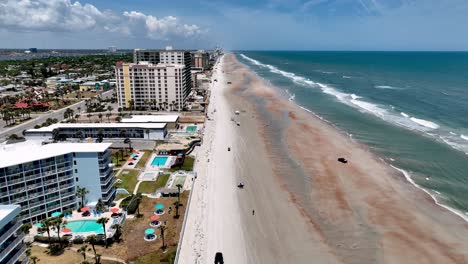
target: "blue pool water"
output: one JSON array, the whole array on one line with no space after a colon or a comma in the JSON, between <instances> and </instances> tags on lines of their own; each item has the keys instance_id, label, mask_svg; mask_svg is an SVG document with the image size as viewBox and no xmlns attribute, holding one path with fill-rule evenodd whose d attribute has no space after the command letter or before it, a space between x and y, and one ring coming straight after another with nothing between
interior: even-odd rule
<instances>
[{"instance_id":1,"label":"blue pool water","mask_svg":"<svg viewBox=\"0 0 468 264\"><path fill-rule=\"evenodd\" d=\"M165 165L168 158L167 156L156 156L153 160L151 164L153 166L163 166Z\"/></svg>"},{"instance_id":2,"label":"blue pool water","mask_svg":"<svg viewBox=\"0 0 468 264\"><path fill-rule=\"evenodd\" d=\"M70 221L66 226L66 227L71 229L73 233L95 232L99 234L100 233L104 233L103 230L102 225L97 223L95 220L78 220L76 221Z\"/></svg>"}]
</instances>

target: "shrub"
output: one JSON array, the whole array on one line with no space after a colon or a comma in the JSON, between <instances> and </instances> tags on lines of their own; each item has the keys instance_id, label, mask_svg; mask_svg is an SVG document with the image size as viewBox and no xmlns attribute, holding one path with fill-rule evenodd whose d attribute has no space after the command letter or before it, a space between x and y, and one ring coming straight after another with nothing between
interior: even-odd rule
<instances>
[{"instance_id":1,"label":"shrub","mask_svg":"<svg viewBox=\"0 0 468 264\"><path fill-rule=\"evenodd\" d=\"M137 194L131 201L128 205L127 208L127 212L130 214L134 214L137 210L138 207L141 200L141 194Z\"/></svg>"},{"instance_id":2,"label":"shrub","mask_svg":"<svg viewBox=\"0 0 468 264\"><path fill-rule=\"evenodd\" d=\"M38 235L34 236L34 241L41 243L49 243L49 240L47 236L41 236ZM61 240L61 244L69 244L69 238L65 237L61 237L60 242ZM50 239L50 243L58 243L58 237L51 237Z\"/></svg>"},{"instance_id":3,"label":"shrub","mask_svg":"<svg viewBox=\"0 0 468 264\"><path fill-rule=\"evenodd\" d=\"M72 240L73 244L83 244L84 242L83 238L76 238Z\"/></svg>"}]
</instances>

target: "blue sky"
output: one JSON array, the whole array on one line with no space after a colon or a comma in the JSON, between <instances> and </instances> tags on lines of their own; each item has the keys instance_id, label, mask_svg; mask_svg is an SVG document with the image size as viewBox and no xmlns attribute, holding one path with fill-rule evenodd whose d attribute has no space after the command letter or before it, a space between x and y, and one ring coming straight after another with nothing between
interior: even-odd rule
<instances>
[{"instance_id":1,"label":"blue sky","mask_svg":"<svg viewBox=\"0 0 468 264\"><path fill-rule=\"evenodd\" d=\"M174 0L168 1L144 0L0 0L0 48L103 48L114 45L120 48L156 48L171 45L177 48L210 48L218 44L227 49L283 50L468 50L468 1L464 0L256 0L217 1L213 0L190 1Z\"/></svg>"}]
</instances>

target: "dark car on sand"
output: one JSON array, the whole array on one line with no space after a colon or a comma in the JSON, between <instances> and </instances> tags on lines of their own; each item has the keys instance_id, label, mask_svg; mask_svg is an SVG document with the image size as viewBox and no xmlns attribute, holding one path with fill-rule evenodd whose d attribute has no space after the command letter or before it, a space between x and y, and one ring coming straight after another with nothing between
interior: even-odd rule
<instances>
[{"instance_id":1,"label":"dark car on sand","mask_svg":"<svg viewBox=\"0 0 468 264\"><path fill-rule=\"evenodd\" d=\"M215 255L215 259L214 263L217 264L224 264L223 256L221 252L217 252Z\"/></svg>"}]
</instances>

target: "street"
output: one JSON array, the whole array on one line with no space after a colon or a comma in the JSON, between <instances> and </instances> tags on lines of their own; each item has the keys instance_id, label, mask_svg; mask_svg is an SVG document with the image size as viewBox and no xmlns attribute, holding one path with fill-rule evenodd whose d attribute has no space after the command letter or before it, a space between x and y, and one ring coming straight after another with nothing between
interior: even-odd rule
<instances>
[{"instance_id":1,"label":"street","mask_svg":"<svg viewBox=\"0 0 468 264\"><path fill-rule=\"evenodd\" d=\"M2 128L0 132L0 142L5 141L8 136L12 134L16 134L21 137L23 131L29 129L34 128L35 125L44 123L48 118L55 119L59 120L60 123L64 118L63 116L65 111L69 108L75 111L76 115L78 112L78 107L80 107L83 114L85 111L85 102L84 100L69 106L49 113L37 115L36 117L31 116L34 118L23 123L10 128ZM112 97L113 90L102 93L102 98L106 99ZM113 108L116 110L116 107Z\"/></svg>"}]
</instances>

